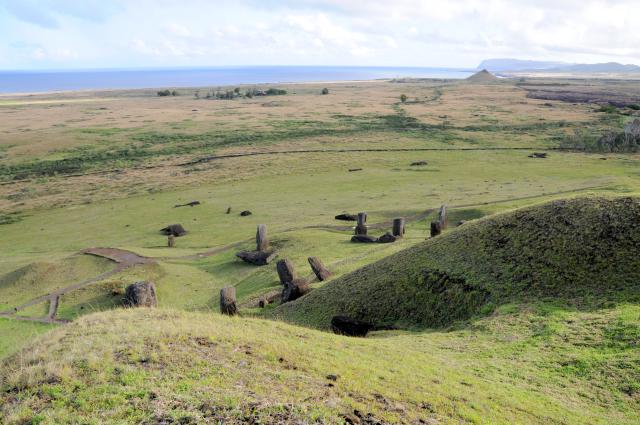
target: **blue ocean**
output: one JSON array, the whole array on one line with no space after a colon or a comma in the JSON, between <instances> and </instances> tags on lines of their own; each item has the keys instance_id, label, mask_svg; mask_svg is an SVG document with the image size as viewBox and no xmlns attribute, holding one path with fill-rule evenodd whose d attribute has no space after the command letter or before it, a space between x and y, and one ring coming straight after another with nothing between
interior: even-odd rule
<instances>
[{"instance_id":1,"label":"blue ocean","mask_svg":"<svg viewBox=\"0 0 640 425\"><path fill-rule=\"evenodd\" d=\"M240 67L183 68L163 69L81 70L57 71L0 71L0 93L25 93L95 89L128 89L149 88L221 86L239 84L281 83L332 81L347 81L413 77L418 78L439 78L454 79L465 78L476 71L467 69L406 67L373 67L287 66L246 66Z\"/></svg>"}]
</instances>

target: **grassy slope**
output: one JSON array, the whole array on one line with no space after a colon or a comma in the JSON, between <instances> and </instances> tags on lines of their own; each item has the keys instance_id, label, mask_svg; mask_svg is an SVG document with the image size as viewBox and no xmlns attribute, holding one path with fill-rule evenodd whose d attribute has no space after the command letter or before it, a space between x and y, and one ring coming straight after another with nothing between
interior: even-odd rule
<instances>
[{"instance_id":1,"label":"grassy slope","mask_svg":"<svg viewBox=\"0 0 640 425\"><path fill-rule=\"evenodd\" d=\"M0 358L3 358L17 351L32 340L36 336L41 334L53 328L55 325L44 324L42 323L22 321L10 319L0 318L0 347Z\"/></svg>"},{"instance_id":2,"label":"grassy slope","mask_svg":"<svg viewBox=\"0 0 640 425\"><path fill-rule=\"evenodd\" d=\"M117 311L86 316L37 340L21 354L5 361L0 370L0 412L7 424L24 423L62 424L67 423L241 423L260 417L262 423L287 423L312 422L338 423L355 409L387 423L459 423L620 424L637 423L639 370L637 343L640 312L638 305L621 305L612 309L584 312L556 308L508 305L464 330L425 333L379 332L373 338L355 339L258 319L228 318L213 314L141 309ZM337 382L326 379L329 374L338 375Z\"/></svg>"},{"instance_id":3,"label":"grassy slope","mask_svg":"<svg viewBox=\"0 0 640 425\"><path fill-rule=\"evenodd\" d=\"M83 255L76 255L55 263L49 262L36 262L0 277L0 311L19 305L39 296L45 295L54 290L80 282L115 268L113 263L105 259Z\"/></svg>"},{"instance_id":4,"label":"grassy slope","mask_svg":"<svg viewBox=\"0 0 640 425\"><path fill-rule=\"evenodd\" d=\"M428 241L367 266L338 279L295 302L279 307L274 315L294 322L327 328L333 315L344 314L380 325L423 326L443 326L513 300L549 299L591 308L612 301L638 301L640 292L640 261L637 256L640 239L640 198L583 198L556 201L511 212L468 223L445 235Z\"/></svg>"}]
</instances>

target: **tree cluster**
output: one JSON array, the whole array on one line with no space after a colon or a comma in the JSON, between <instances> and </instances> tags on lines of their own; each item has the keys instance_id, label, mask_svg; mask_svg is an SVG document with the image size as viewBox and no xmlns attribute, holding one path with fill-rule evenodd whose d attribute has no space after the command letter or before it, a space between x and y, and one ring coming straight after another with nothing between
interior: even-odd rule
<instances>
[{"instance_id":1,"label":"tree cluster","mask_svg":"<svg viewBox=\"0 0 640 425\"><path fill-rule=\"evenodd\" d=\"M270 88L267 90L260 90L255 88L247 89L243 94L238 86L232 90L216 90L212 89L208 90L204 96L201 95L200 90L198 90L193 94L196 99L204 98L207 99L213 99L230 100L238 98L252 98L256 96L286 95L287 91L282 89Z\"/></svg>"},{"instance_id":2,"label":"tree cluster","mask_svg":"<svg viewBox=\"0 0 640 425\"><path fill-rule=\"evenodd\" d=\"M177 91L173 90L173 91L166 89L157 92L157 96L163 97L166 96L177 96L179 95Z\"/></svg>"}]
</instances>

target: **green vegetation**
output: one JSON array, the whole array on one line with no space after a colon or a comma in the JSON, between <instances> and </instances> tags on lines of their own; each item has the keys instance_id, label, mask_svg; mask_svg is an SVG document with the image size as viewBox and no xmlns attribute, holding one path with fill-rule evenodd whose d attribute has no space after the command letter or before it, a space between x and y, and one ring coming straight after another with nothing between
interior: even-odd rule
<instances>
[{"instance_id":1,"label":"green vegetation","mask_svg":"<svg viewBox=\"0 0 640 425\"><path fill-rule=\"evenodd\" d=\"M612 199L587 197L552 202L499 215L468 223L446 235L422 243L335 280L298 301L283 305L275 311L274 316L302 324L328 329L332 315L345 315L379 325L409 327L437 327L449 325L455 321L468 319L481 312L491 312L491 307L513 302L551 301L583 308L600 308L610 302L640 302L640 271L635 250L640 240L640 230L635 223L640 211L640 198L622 198Z\"/></svg>"},{"instance_id":2,"label":"green vegetation","mask_svg":"<svg viewBox=\"0 0 640 425\"><path fill-rule=\"evenodd\" d=\"M14 307L40 296L45 295L52 291L93 277L112 269L112 263L105 259L84 255L76 255L57 262L39 262L33 263L0 277L0 311Z\"/></svg>"},{"instance_id":3,"label":"green vegetation","mask_svg":"<svg viewBox=\"0 0 640 425\"><path fill-rule=\"evenodd\" d=\"M0 405L7 424L38 422L43 424L172 422L183 423L223 422L229 424L253 422L268 423L343 423L357 412L386 423L415 423L420 420L444 423L637 424L638 361L637 336L640 313L638 305L620 305L614 308L584 312L547 306L523 306L511 304L467 328L442 332L382 332L365 339L343 337L275 322L246 318L226 318L221 315L145 309L117 311L86 316L45 336L17 356L6 361L0 376Z\"/></svg>"},{"instance_id":4,"label":"green vegetation","mask_svg":"<svg viewBox=\"0 0 640 425\"><path fill-rule=\"evenodd\" d=\"M19 222L22 218L22 214L18 212L14 212L12 213L4 214L0 214L0 225L12 224L13 223Z\"/></svg>"},{"instance_id":5,"label":"green vegetation","mask_svg":"<svg viewBox=\"0 0 640 425\"><path fill-rule=\"evenodd\" d=\"M599 137L597 137L585 130L575 130L573 137L568 138L560 145L563 147L591 152L638 152L640 149L640 119L635 119L634 121L626 125L623 131L618 133L610 131Z\"/></svg>"},{"instance_id":6,"label":"green vegetation","mask_svg":"<svg viewBox=\"0 0 640 425\"><path fill-rule=\"evenodd\" d=\"M609 104L605 105L601 105L597 110L597 112L612 114L618 113L618 109L616 106Z\"/></svg>"},{"instance_id":7,"label":"green vegetation","mask_svg":"<svg viewBox=\"0 0 640 425\"><path fill-rule=\"evenodd\" d=\"M274 88L270 88L266 90L266 95L270 96L271 95L286 95L287 93L287 91L283 89Z\"/></svg>"},{"instance_id":8,"label":"green vegetation","mask_svg":"<svg viewBox=\"0 0 640 425\"><path fill-rule=\"evenodd\" d=\"M596 114L592 105L536 99L508 80L493 84L408 79L394 83L335 83L329 96L321 96L323 85L286 86L287 97L266 100L268 87L211 89L160 101L154 90L110 92L106 107L104 94L73 93L10 99L20 105L3 107L0 130L11 143L1 144L0 187L0 310L10 310L34 299L41 301L0 319L0 423L111 423L444 423L637 424L639 368L640 300L637 265L640 176L632 149L590 154L586 147L601 135L633 124L633 119L619 113ZM236 252L253 248L257 223L267 223L269 237L280 258L289 258L302 278L313 278L306 257L318 256L334 274L327 282L312 281L312 293L291 305L257 308L258 298L281 290L274 264L259 268L239 261ZM367 211L370 235L378 236L390 230L392 218L407 218L405 238L390 244L352 244L353 223L334 220L335 214ZM371 332L367 338L345 338L326 332L331 315L339 313L402 329ZM117 264L78 253L88 247L115 247L152 258L152 262L96 278ZM125 286L142 279L156 282L158 310L121 309ZM217 316L220 288L235 286L242 317ZM49 293L83 282L87 284L61 295L55 319L76 321L64 326L26 321L43 319L50 311ZM442 236L425 241L429 224L442 203L448 204L449 227ZM189 231L170 249L159 228L179 222ZM205 94L234 102L204 102ZM402 91L411 94L411 102L397 100ZM571 92L574 82L562 84L562 93ZM531 152L546 152L546 158L530 158ZM174 208L198 200L197 206Z\"/></svg>"},{"instance_id":9,"label":"green vegetation","mask_svg":"<svg viewBox=\"0 0 640 425\"><path fill-rule=\"evenodd\" d=\"M177 91L173 90L172 91L167 89L165 89L157 92L157 96L161 97L172 96L178 96L179 94Z\"/></svg>"},{"instance_id":10,"label":"green vegetation","mask_svg":"<svg viewBox=\"0 0 640 425\"><path fill-rule=\"evenodd\" d=\"M33 341L35 337L48 331L55 327L55 325L4 318L0 318L0 334L3 338L0 338L0 358L5 358L21 349L26 345ZM0 413L0 418L2 418L3 413ZM0 365L0 371L3 369Z\"/></svg>"}]
</instances>

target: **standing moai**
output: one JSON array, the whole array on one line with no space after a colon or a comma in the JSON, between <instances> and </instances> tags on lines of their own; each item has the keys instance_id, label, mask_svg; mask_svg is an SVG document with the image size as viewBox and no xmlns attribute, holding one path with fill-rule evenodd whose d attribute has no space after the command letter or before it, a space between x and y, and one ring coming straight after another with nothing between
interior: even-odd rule
<instances>
[{"instance_id":1,"label":"standing moai","mask_svg":"<svg viewBox=\"0 0 640 425\"><path fill-rule=\"evenodd\" d=\"M226 287L220 290L220 309L221 313L232 316L238 314L238 310L236 302L236 287Z\"/></svg>"},{"instance_id":2,"label":"standing moai","mask_svg":"<svg viewBox=\"0 0 640 425\"><path fill-rule=\"evenodd\" d=\"M279 260L276 264L276 268L279 278L281 284L285 286L287 282L292 282L297 279L297 275L295 271L294 267L291 261L287 258Z\"/></svg>"},{"instance_id":3,"label":"standing moai","mask_svg":"<svg viewBox=\"0 0 640 425\"><path fill-rule=\"evenodd\" d=\"M256 239L257 251L267 251L269 248L269 241L267 235L267 230L265 224L259 224L257 228Z\"/></svg>"},{"instance_id":4,"label":"standing moai","mask_svg":"<svg viewBox=\"0 0 640 425\"><path fill-rule=\"evenodd\" d=\"M312 270L318 279L318 280L323 281L327 279L331 276L331 272L325 267L321 260L317 257L308 257L308 261L310 265Z\"/></svg>"},{"instance_id":5,"label":"standing moai","mask_svg":"<svg viewBox=\"0 0 640 425\"><path fill-rule=\"evenodd\" d=\"M298 278L291 261L287 259L282 259L277 262L276 267L280 281L283 286L281 297L282 303L290 302L309 292L311 288L306 280Z\"/></svg>"},{"instance_id":6,"label":"standing moai","mask_svg":"<svg viewBox=\"0 0 640 425\"><path fill-rule=\"evenodd\" d=\"M368 231L366 224L367 216L366 212L359 212L357 218L357 224L355 228L355 235L367 235L367 231Z\"/></svg>"},{"instance_id":7,"label":"standing moai","mask_svg":"<svg viewBox=\"0 0 640 425\"><path fill-rule=\"evenodd\" d=\"M444 204L440 207L438 215L438 220L440 224L441 230L444 230L447 226L447 220L446 213L447 208L446 204Z\"/></svg>"},{"instance_id":8,"label":"standing moai","mask_svg":"<svg viewBox=\"0 0 640 425\"><path fill-rule=\"evenodd\" d=\"M168 247L175 247L175 236L173 234L169 234L171 235L168 235Z\"/></svg>"},{"instance_id":9,"label":"standing moai","mask_svg":"<svg viewBox=\"0 0 640 425\"><path fill-rule=\"evenodd\" d=\"M393 221L392 235L396 237L400 237L401 238L404 236L405 232L405 219L403 218L395 218Z\"/></svg>"},{"instance_id":10,"label":"standing moai","mask_svg":"<svg viewBox=\"0 0 640 425\"><path fill-rule=\"evenodd\" d=\"M236 256L246 262L254 265L263 266L269 264L276 255L276 251L270 247L267 235L266 225L262 224L257 225L256 240L256 251L242 251L237 253Z\"/></svg>"},{"instance_id":11,"label":"standing moai","mask_svg":"<svg viewBox=\"0 0 640 425\"><path fill-rule=\"evenodd\" d=\"M432 221L430 224L430 236L433 237L440 235L442 231L441 223L438 221Z\"/></svg>"}]
</instances>

